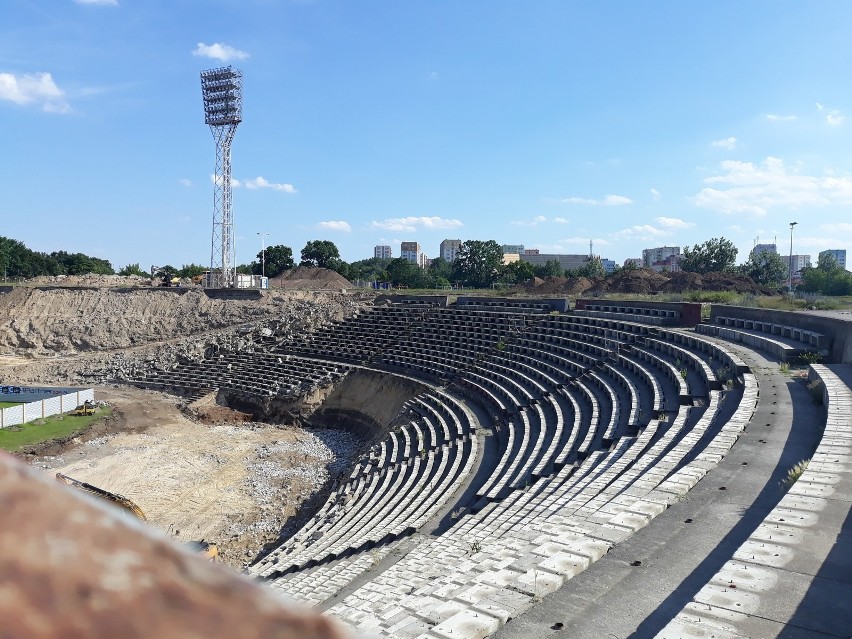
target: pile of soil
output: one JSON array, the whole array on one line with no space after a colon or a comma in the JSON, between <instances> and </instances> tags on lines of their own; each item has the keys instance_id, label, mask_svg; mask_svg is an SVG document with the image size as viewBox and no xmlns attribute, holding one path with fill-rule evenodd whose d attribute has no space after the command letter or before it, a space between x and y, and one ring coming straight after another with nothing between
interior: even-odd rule
<instances>
[{"instance_id":1,"label":"pile of soil","mask_svg":"<svg viewBox=\"0 0 852 639\"><path fill-rule=\"evenodd\" d=\"M352 288L352 284L345 278L336 272L328 269L318 267L298 266L284 272L276 278L270 278L270 287L274 287L295 290L339 290Z\"/></svg>"},{"instance_id":2,"label":"pile of soil","mask_svg":"<svg viewBox=\"0 0 852 639\"><path fill-rule=\"evenodd\" d=\"M731 273L710 273L702 275L697 273L682 272L674 273L660 273L645 269L625 270L609 278L559 277L535 278L515 288L515 292L522 293L544 295L554 294L575 296L596 295L606 293L627 294L682 293L690 290L701 291L728 291L758 295L773 295L776 291L759 285L746 275Z\"/></svg>"},{"instance_id":3,"label":"pile of soil","mask_svg":"<svg viewBox=\"0 0 852 639\"><path fill-rule=\"evenodd\" d=\"M47 285L77 287L126 287L149 286L151 280L137 275L124 276L116 275L101 275L89 273L88 274L76 275L38 276L27 280L27 285L43 286Z\"/></svg>"}]
</instances>

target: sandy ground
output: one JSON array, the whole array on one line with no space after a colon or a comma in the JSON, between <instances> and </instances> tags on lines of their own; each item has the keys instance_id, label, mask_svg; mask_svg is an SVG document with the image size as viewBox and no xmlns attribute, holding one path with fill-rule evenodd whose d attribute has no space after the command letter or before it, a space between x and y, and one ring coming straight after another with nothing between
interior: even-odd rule
<instances>
[{"instance_id":1,"label":"sandy ground","mask_svg":"<svg viewBox=\"0 0 852 639\"><path fill-rule=\"evenodd\" d=\"M224 562L237 569L247 566L265 544L277 538L282 526L311 494L321 489L328 478L327 464L346 465L345 460L336 459L315 435L298 429L251 423L206 425L188 418L178 407L176 398L134 388L97 388L96 398L110 403L116 414L107 426L29 459L32 465L52 474L59 472L130 498L146 513L149 524L180 540L204 539L217 544Z\"/></svg>"}]
</instances>

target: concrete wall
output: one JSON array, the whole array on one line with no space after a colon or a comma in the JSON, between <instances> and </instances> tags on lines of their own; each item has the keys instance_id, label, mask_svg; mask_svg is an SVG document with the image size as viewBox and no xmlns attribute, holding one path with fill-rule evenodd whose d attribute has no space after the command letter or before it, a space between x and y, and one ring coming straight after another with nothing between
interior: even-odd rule
<instances>
[{"instance_id":1,"label":"concrete wall","mask_svg":"<svg viewBox=\"0 0 852 639\"><path fill-rule=\"evenodd\" d=\"M701 322L701 304L685 302L659 302L640 300L592 299L576 299L576 308L580 311L592 305L620 306L644 309L653 309L677 312L679 318L678 325L686 327L694 326Z\"/></svg>"},{"instance_id":2,"label":"concrete wall","mask_svg":"<svg viewBox=\"0 0 852 639\"><path fill-rule=\"evenodd\" d=\"M0 392L0 401L21 401L26 403L0 409L0 428L26 423L38 419L70 411L87 400L94 401L94 389L37 389L26 387L14 387L2 386L0 391L11 388L28 389L29 393ZM31 391L44 391L43 395ZM60 393L51 393L58 390Z\"/></svg>"},{"instance_id":3,"label":"concrete wall","mask_svg":"<svg viewBox=\"0 0 852 639\"><path fill-rule=\"evenodd\" d=\"M569 310L569 300L566 298L527 298L505 297L462 296L459 296L456 301L456 306L460 307L466 304L483 304L502 303L515 305L522 304L531 306L545 304L549 305L553 311L565 312ZM499 311L499 308L494 309Z\"/></svg>"},{"instance_id":4,"label":"concrete wall","mask_svg":"<svg viewBox=\"0 0 852 639\"><path fill-rule=\"evenodd\" d=\"M833 317L829 315L800 311L786 311L721 305L713 304L711 308L711 323L716 324L716 317L734 317L742 319L755 320L796 327L824 334L829 338L829 363L852 363L852 319L845 319L841 316Z\"/></svg>"},{"instance_id":5,"label":"concrete wall","mask_svg":"<svg viewBox=\"0 0 852 639\"><path fill-rule=\"evenodd\" d=\"M431 304L436 306L445 307L449 305L449 295L378 295L375 302L389 301L393 303L410 303L415 304L420 303L427 304Z\"/></svg>"}]
</instances>

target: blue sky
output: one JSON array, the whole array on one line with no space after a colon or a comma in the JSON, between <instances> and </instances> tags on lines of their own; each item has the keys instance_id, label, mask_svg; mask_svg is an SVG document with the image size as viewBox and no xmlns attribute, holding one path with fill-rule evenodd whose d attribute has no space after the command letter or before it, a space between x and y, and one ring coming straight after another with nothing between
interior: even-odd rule
<instances>
[{"instance_id":1,"label":"blue sky","mask_svg":"<svg viewBox=\"0 0 852 639\"><path fill-rule=\"evenodd\" d=\"M592 238L596 253L620 263L651 246L690 245L721 235L735 242L743 262L754 243L778 241L781 254L789 252L789 222L797 221L793 252L814 254L826 248L852 249L852 90L847 76L852 50L852 3L844 2L487 1L251 0L5 0L0 21L1 234L21 240L33 249L78 251L108 259L115 265L210 263L214 143L203 117L198 72L231 63L244 73L244 117L233 144L234 210L237 262L249 262L260 249L262 231L268 244L289 244L297 255L308 239L332 239L347 262L372 256L373 246L415 240L433 257L442 239L493 239L550 252L585 253Z\"/></svg>"}]
</instances>

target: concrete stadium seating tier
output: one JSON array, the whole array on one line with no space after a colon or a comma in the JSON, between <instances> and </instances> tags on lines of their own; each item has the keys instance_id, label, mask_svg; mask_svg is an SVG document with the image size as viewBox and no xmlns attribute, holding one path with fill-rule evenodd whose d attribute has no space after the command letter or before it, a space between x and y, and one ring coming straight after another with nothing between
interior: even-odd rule
<instances>
[{"instance_id":1,"label":"concrete stadium seating tier","mask_svg":"<svg viewBox=\"0 0 852 639\"><path fill-rule=\"evenodd\" d=\"M245 389L256 394L298 392L298 370L313 375L310 386L361 368L414 378L429 390L413 395L386 426L387 432L355 466L306 525L250 569L250 573L291 596L321 607L359 630L391 637L484 637L589 566L678 500L724 457L750 419L759 395L756 382L745 363L729 350L691 332L609 317L549 314L538 306L474 304L457 308L412 302L378 307L278 346L273 354L229 355L158 374L159 381ZM284 369L295 374L286 384L281 381Z\"/></svg>"},{"instance_id":2,"label":"concrete stadium seating tier","mask_svg":"<svg viewBox=\"0 0 852 639\"><path fill-rule=\"evenodd\" d=\"M716 637L730 639L744 637L775 636L779 628L798 629L802 636L843 636L849 633L852 614L848 605L852 598L849 569L849 523L852 485L852 390L830 366L814 365L809 368L809 381L821 383L826 414L824 431L812 458L781 500L723 566L668 625L656 636L665 639L678 639L682 637ZM852 367L844 365L847 379L852 379ZM829 614L813 615L814 610Z\"/></svg>"}]
</instances>

